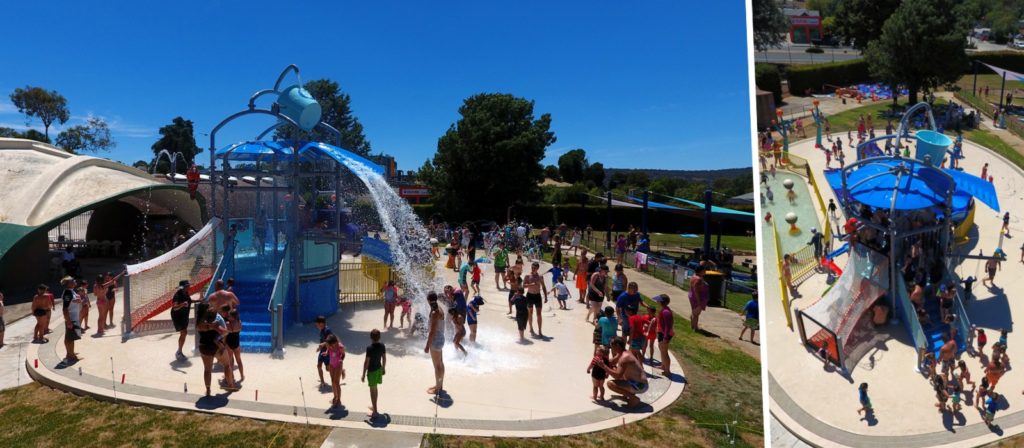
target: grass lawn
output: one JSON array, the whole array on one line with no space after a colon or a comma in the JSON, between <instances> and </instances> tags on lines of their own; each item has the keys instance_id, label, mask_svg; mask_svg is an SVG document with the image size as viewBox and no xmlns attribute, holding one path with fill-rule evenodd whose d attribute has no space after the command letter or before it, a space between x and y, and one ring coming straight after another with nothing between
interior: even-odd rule
<instances>
[{"instance_id":1,"label":"grass lawn","mask_svg":"<svg viewBox=\"0 0 1024 448\"><path fill-rule=\"evenodd\" d=\"M696 238L685 238L678 234L656 233L651 232L651 243L660 246L675 246L689 248L698 248L703 246L703 235L700 235ZM753 236L739 235L722 235L722 246L737 250L748 252L756 252L756 241ZM717 235L712 235L712 245L715 245L717 241Z\"/></svg>"},{"instance_id":2,"label":"grass lawn","mask_svg":"<svg viewBox=\"0 0 1024 448\"><path fill-rule=\"evenodd\" d=\"M985 99L991 102L998 103L1000 99L1000 90L1002 79L999 75L993 73L979 74L977 77L977 87L981 89L986 86L989 87L989 96ZM958 86L966 92L970 92L973 86L974 79L974 75L968 75L959 79L956 84ZM1004 93L1011 93L1015 89L1024 89L1024 81L1016 81L1008 79L1005 84L1005 89ZM1014 94L1013 104L1018 105L1024 105L1024 98L1018 98L1018 94ZM979 71L989 71L985 68L979 66Z\"/></svg>"},{"instance_id":3,"label":"grass lawn","mask_svg":"<svg viewBox=\"0 0 1024 448\"><path fill-rule=\"evenodd\" d=\"M689 321L677 316L674 321L675 336L669 346L681 364L688 382L682 395L668 407L655 415L638 422L621 427L581 435L527 439L441 436L427 435L427 447L487 448L582 447L681 447L730 446L730 439L725 424L735 420L738 424L729 428L739 434L734 447L764 447L760 363L717 337L697 334L690 330ZM588 377L582 372L579 376L581 383L589 384ZM644 297L646 303L654 305L648 298Z\"/></svg>"},{"instance_id":4,"label":"grass lawn","mask_svg":"<svg viewBox=\"0 0 1024 448\"><path fill-rule=\"evenodd\" d=\"M54 390L35 383L0 392L0 419L5 430L0 431L0 447L155 447L178 446L183 447L246 446L275 447L319 447L330 432L328 427L273 422L181 411L166 411L149 408L113 404Z\"/></svg>"},{"instance_id":5,"label":"grass lawn","mask_svg":"<svg viewBox=\"0 0 1024 448\"><path fill-rule=\"evenodd\" d=\"M1024 156L1015 149L1005 142L998 136L988 131L979 129L964 132L964 138L994 151L1018 166L1024 168Z\"/></svg>"}]
</instances>

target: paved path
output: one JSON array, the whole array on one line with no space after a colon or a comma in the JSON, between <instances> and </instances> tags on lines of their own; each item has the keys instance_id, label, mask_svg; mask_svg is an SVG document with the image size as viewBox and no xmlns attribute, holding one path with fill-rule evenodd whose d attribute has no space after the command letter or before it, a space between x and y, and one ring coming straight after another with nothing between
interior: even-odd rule
<instances>
[{"instance_id":1,"label":"paved path","mask_svg":"<svg viewBox=\"0 0 1024 448\"><path fill-rule=\"evenodd\" d=\"M329 392L317 386L310 339L315 340L315 330L310 327L289 327L285 334L286 359L271 359L269 355L245 354L245 365L249 375L241 392L202 397L202 366L194 356L183 362L173 361L173 341L168 333L139 335L123 343L117 334L98 338L90 333L78 344L84 359L69 368L61 363L63 328L59 315L54 321L50 344L30 344L26 352L29 370L37 381L50 386L103 399L115 399L162 408L195 410L244 417L292 422L307 422L321 425L359 429L383 429L420 434L430 432L460 435L531 437L572 434L606 429L642 419L673 403L683 391L681 372L670 379L657 375L649 376L650 390L641 396L647 405L632 413L617 404L598 404L589 400L590 384L584 370L592 355L590 341L593 327L584 321L582 307L563 311L548 307L543 311L546 340L534 339L521 344L516 342L514 322L505 316L504 292L494 291L493 275L480 285L488 303L481 312L480 347L469 346L469 357L456 354L450 343L445 346L446 384L451 393L435 403L424 391L431 371L429 359L422 351L422 340L390 329L381 336L388 345L388 371L382 396L382 409L389 412L389 419L370 425L363 417L369 397L357 374L369 330L380 325L381 306L378 302L359 307L345 305L328 323L348 347L349 355L356 358L347 365L348 376L341 388L346 408L325 410ZM453 282L456 274L450 270L437 270L444 281Z\"/></svg>"},{"instance_id":2,"label":"paved path","mask_svg":"<svg viewBox=\"0 0 1024 448\"><path fill-rule=\"evenodd\" d=\"M25 384L32 381L25 371L24 364L35 324L35 319L31 317L25 318L16 318L10 310L16 306L12 306L5 309L6 330L4 339L5 345L0 350L0 390L12 388Z\"/></svg>"},{"instance_id":3,"label":"paved path","mask_svg":"<svg viewBox=\"0 0 1024 448\"><path fill-rule=\"evenodd\" d=\"M320 448L420 448L423 434L386 431L379 431L342 428L334 428L323 443Z\"/></svg>"}]
</instances>

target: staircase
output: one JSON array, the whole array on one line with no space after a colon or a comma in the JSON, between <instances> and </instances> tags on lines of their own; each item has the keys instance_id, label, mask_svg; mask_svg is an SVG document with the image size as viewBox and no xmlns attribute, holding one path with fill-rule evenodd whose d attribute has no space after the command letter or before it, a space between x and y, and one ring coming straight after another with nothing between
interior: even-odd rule
<instances>
[{"instance_id":1,"label":"staircase","mask_svg":"<svg viewBox=\"0 0 1024 448\"><path fill-rule=\"evenodd\" d=\"M267 307L273 291L274 279L258 278L241 278L236 280L234 291L240 302L238 309L240 318L242 322L242 329L240 337L240 344L242 351L253 353L270 353L272 348L271 327L271 317Z\"/></svg>"},{"instance_id":2,"label":"staircase","mask_svg":"<svg viewBox=\"0 0 1024 448\"><path fill-rule=\"evenodd\" d=\"M939 351L943 344L942 335L948 335L950 330L949 325L941 321L939 299L932 297L925 300L925 307L929 320L928 324L922 326L927 342L927 347L938 359L939 355ZM957 351L958 355L966 350L965 335L959 330L956 335ZM956 313L956 306L950 311ZM962 319L962 315L957 318Z\"/></svg>"}]
</instances>

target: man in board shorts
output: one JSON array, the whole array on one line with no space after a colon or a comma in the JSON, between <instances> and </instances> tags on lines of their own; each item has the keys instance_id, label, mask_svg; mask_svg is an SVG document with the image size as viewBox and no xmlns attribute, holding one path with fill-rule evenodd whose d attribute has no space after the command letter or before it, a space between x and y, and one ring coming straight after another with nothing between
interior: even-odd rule
<instances>
[{"instance_id":1,"label":"man in board shorts","mask_svg":"<svg viewBox=\"0 0 1024 448\"><path fill-rule=\"evenodd\" d=\"M539 263L534 261L531 265L531 271L529 275L524 276L524 286L526 290L526 296L528 307L528 316L530 331L531 335L537 335L544 337L542 330L542 318L541 309L542 305L541 298L541 293L543 290L543 303L547 303L548 299L547 294L547 288L543 277L539 272ZM536 314L537 322L537 332L535 333L533 327L533 318Z\"/></svg>"},{"instance_id":2,"label":"man in board shorts","mask_svg":"<svg viewBox=\"0 0 1024 448\"><path fill-rule=\"evenodd\" d=\"M617 336L611 339L610 344L612 359L616 360L614 368L602 362L602 368L613 378L606 383L609 389L621 395L627 402L626 408L635 408L641 404L638 395L646 392L649 386L646 374L641 363L631 352L626 350L625 340Z\"/></svg>"}]
</instances>

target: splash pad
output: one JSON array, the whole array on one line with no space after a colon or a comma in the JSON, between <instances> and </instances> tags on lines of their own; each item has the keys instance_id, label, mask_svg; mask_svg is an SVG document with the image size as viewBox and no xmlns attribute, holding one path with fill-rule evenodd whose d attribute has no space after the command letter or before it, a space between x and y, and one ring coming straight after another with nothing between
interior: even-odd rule
<instances>
[{"instance_id":1,"label":"splash pad","mask_svg":"<svg viewBox=\"0 0 1024 448\"><path fill-rule=\"evenodd\" d=\"M433 383L433 372L422 332L412 333L382 327L383 307L377 295L381 279L364 268L369 264L385 265L389 277L397 278L405 294L414 300L414 311L426 315L425 293L455 283L455 274L430 257L429 237L413 211L370 163L331 144L299 140L250 141L217 148L216 133L226 123L245 115L271 115L281 121L259 135L263 136L280 126L301 127L274 107L255 108L256 92L248 109L232 116L211 133L211 195L209 205L214 221L216 271L211 280L233 277L242 306L244 360L246 377L241 390L230 394L213 387L214 397L202 397L202 364L196 355L180 362L173 359L176 335L154 324L148 332L136 331L128 338L87 336L77 349L85 358L70 368L61 364L62 347L54 343L31 347L29 369L38 381L78 393L159 407L185 409L264 419L364 428L368 425L363 416L370 397L359 376L371 328L381 329L388 352L387 372L381 390L380 408L389 419L369 425L400 431L482 435L538 436L587 432L639 420L672 403L682 391L683 384L654 375L639 411L627 412L616 404L590 402L590 379L584 372L592 354L592 327L583 320L585 309L555 310L553 297L543 310L546 338L519 343L514 321L505 316L505 292L484 281L481 292L487 302L481 312L477 344L467 344L468 357L454 352L451 327L445 330L446 399L434 401L424 390ZM316 364L317 329L306 323L317 314L328 314L328 324L347 347L346 378L342 383L342 408L329 408L330 389L318 386ZM346 290L346 264L359 266L359 277L373 285L372 295L356 301L338 297L337 290ZM389 253L372 256L361 250L370 243L351 227L371 220L382 229ZM367 217L351 212L355 194L373 203L375 216ZM254 181L252 186L229 182L249 176ZM170 322L166 312L153 316L153 322ZM494 274L485 266L484 279Z\"/></svg>"}]
</instances>

